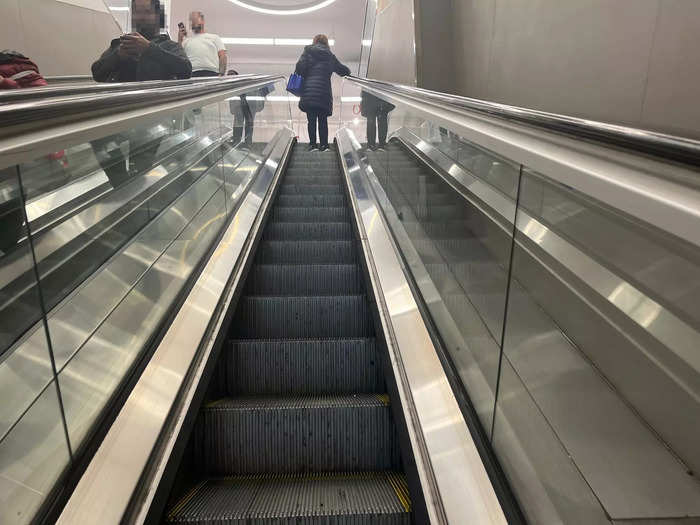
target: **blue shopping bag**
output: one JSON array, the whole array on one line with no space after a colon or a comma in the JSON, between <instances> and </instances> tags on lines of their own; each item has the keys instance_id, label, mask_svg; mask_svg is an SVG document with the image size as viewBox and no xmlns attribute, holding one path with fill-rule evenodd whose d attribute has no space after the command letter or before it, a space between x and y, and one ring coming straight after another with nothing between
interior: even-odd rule
<instances>
[{"instance_id":1,"label":"blue shopping bag","mask_svg":"<svg viewBox=\"0 0 700 525\"><path fill-rule=\"evenodd\" d=\"M289 78L287 85L286 90L294 95L299 96L301 95L303 81L303 77L295 73L293 73Z\"/></svg>"}]
</instances>

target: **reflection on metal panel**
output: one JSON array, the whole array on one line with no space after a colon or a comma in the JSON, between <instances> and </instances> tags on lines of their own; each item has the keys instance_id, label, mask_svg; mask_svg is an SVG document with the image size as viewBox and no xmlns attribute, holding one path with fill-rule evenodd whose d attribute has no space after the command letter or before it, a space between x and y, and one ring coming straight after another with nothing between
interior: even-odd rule
<instances>
[{"instance_id":1,"label":"reflection on metal panel","mask_svg":"<svg viewBox=\"0 0 700 525\"><path fill-rule=\"evenodd\" d=\"M256 178L218 246L145 370L60 517L59 523L116 523L121 519L189 370L217 305L233 271L264 199L276 174L277 164L294 136L290 130L278 134L275 146ZM186 237L194 239L206 232L213 218L220 217L215 211L223 206L223 191L220 202L197 225L193 224ZM163 274L171 276L180 274L181 255L187 259L190 241L178 241L178 257L173 257L170 269L163 267ZM141 294L144 313L156 304L148 301L148 297L162 297L165 281L158 280L157 295L152 287L144 287ZM87 378L81 377L82 384L75 383L74 397L84 403L84 395L79 391L87 385ZM139 312L130 315L125 312L126 317L139 316ZM84 425L78 422L76 430Z\"/></svg>"},{"instance_id":2,"label":"reflection on metal panel","mask_svg":"<svg viewBox=\"0 0 700 525\"><path fill-rule=\"evenodd\" d=\"M380 300L385 310L396 347L392 350L403 368L395 374L398 381L408 380L404 387L410 389L410 396L401 403L412 413L407 419L418 426L421 434L413 445L429 507L433 520L442 513L450 523L505 523L505 517L450 387L403 272L374 196L368 185L366 162L358 157L359 144L349 130L341 130L337 136L338 144L355 211L358 216L363 245L381 293ZM431 480L438 485L439 500L428 490ZM399 387L400 395L408 395ZM427 457L422 451L427 448Z\"/></svg>"},{"instance_id":3,"label":"reflection on metal panel","mask_svg":"<svg viewBox=\"0 0 700 525\"><path fill-rule=\"evenodd\" d=\"M69 452L58 402L55 384L51 382L11 431L0 443L0 519L0 523L28 523L51 488L69 462Z\"/></svg>"}]
</instances>

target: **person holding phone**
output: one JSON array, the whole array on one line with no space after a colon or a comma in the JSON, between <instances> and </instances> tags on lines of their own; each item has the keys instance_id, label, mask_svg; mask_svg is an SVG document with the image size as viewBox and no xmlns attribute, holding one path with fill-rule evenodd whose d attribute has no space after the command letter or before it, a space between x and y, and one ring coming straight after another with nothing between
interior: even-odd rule
<instances>
[{"instance_id":1,"label":"person holding phone","mask_svg":"<svg viewBox=\"0 0 700 525\"><path fill-rule=\"evenodd\" d=\"M204 14L200 11L192 11L190 15L190 23L193 35L188 35L185 26L181 21L178 25L179 29L178 38L192 64L192 77L224 76L227 66L227 52L222 40L218 35L204 32Z\"/></svg>"},{"instance_id":2,"label":"person holding phone","mask_svg":"<svg viewBox=\"0 0 700 525\"><path fill-rule=\"evenodd\" d=\"M170 39L168 35L160 34L164 16L159 0L132 0L132 24L135 31L112 40L110 46L92 66L93 78L99 82L123 82L153 80L186 79L191 76L192 66L181 46Z\"/></svg>"},{"instance_id":3,"label":"person holding phone","mask_svg":"<svg viewBox=\"0 0 700 525\"><path fill-rule=\"evenodd\" d=\"M192 67L182 47L168 36L160 33L164 19L159 0L132 0L132 25L135 31L112 40L109 47L92 66L93 79L98 82L123 82L182 79L190 78ZM127 168L126 159L116 144L128 142L136 172L144 172L151 166L160 144L160 138L148 140L144 128L139 128L124 133L91 141L97 159L114 188L128 181L132 174ZM137 146L143 151L138 155L134 155L133 151Z\"/></svg>"}]
</instances>

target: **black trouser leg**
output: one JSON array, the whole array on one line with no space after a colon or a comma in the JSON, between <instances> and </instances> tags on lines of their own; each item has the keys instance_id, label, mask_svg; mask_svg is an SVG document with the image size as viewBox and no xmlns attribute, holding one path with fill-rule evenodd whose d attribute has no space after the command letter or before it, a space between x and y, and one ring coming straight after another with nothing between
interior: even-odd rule
<instances>
[{"instance_id":1,"label":"black trouser leg","mask_svg":"<svg viewBox=\"0 0 700 525\"><path fill-rule=\"evenodd\" d=\"M366 119L367 133L367 143L369 147L373 148L376 144L376 115L372 113L367 115Z\"/></svg>"},{"instance_id":2,"label":"black trouser leg","mask_svg":"<svg viewBox=\"0 0 700 525\"><path fill-rule=\"evenodd\" d=\"M254 115L247 104L243 109L245 133L245 141L246 145L250 146L252 145L252 141L254 125Z\"/></svg>"},{"instance_id":3,"label":"black trouser leg","mask_svg":"<svg viewBox=\"0 0 700 525\"><path fill-rule=\"evenodd\" d=\"M309 139L310 145L316 145L316 122L319 117L317 113L313 112L307 112L307 117L308 123L307 128Z\"/></svg>"},{"instance_id":4,"label":"black trouser leg","mask_svg":"<svg viewBox=\"0 0 700 525\"><path fill-rule=\"evenodd\" d=\"M379 146L382 147L386 145L386 141L388 133L388 114L385 112L380 112L377 116L379 132Z\"/></svg>"},{"instance_id":5,"label":"black trouser leg","mask_svg":"<svg viewBox=\"0 0 700 525\"><path fill-rule=\"evenodd\" d=\"M107 137L90 141L99 163L109 180L110 184L114 187L118 186L128 179L128 173L126 167L126 161L120 147L109 150L109 143L113 141L119 142L122 137Z\"/></svg>"},{"instance_id":6,"label":"black trouser leg","mask_svg":"<svg viewBox=\"0 0 700 525\"><path fill-rule=\"evenodd\" d=\"M134 157L134 165L139 174L150 171L153 168L158 149L163 138L159 138L152 141L140 152Z\"/></svg>"},{"instance_id":7,"label":"black trouser leg","mask_svg":"<svg viewBox=\"0 0 700 525\"><path fill-rule=\"evenodd\" d=\"M233 144L238 144L241 140L243 136L244 122L244 115L242 107L240 103L232 103L230 109L233 117L232 140Z\"/></svg>"},{"instance_id":8,"label":"black trouser leg","mask_svg":"<svg viewBox=\"0 0 700 525\"><path fill-rule=\"evenodd\" d=\"M318 115L319 133L319 140L321 148L328 147L328 120L327 122L328 116L326 115Z\"/></svg>"}]
</instances>

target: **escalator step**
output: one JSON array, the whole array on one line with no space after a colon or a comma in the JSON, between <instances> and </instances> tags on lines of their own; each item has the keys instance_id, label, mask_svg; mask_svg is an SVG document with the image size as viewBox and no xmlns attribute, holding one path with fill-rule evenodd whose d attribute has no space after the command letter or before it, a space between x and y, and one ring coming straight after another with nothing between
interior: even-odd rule
<instances>
[{"instance_id":1,"label":"escalator step","mask_svg":"<svg viewBox=\"0 0 700 525\"><path fill-rule=\"evenodd\" d=\"M248 278L246 290L249 295L274 295L278 296L291 295L303 296L308 295L350 295L362 293L362 275L358 266L351 264L343 265L257 265L252 268Z\"/></svg>"},{"instance_id":2,"label":"escalator step","mask_svg":"<svg viewBox=\"0 0 700 525\"><path fill-rule=\"evenodd\" d=\"M226 391L231 395L239 395L243 393L260 394L272 394L293 393L300 394L347 393L358 392L367 393L384 391L384 380L375 339L371 338L353 339L291 340L262 340L232 341L222 357L221 365L226 376Z\"/></svg>"},{"instance_id":3,"label":"escalator step","mask_svg":"<svg viewBox=\"0 0 700 525\"><path fill-rule=\"evenodd\" d=\"M374 335L373 322L366 299L363 295L346 295L348 296L312 297L245 296L240 299L232 333L234 337L244 339L267 338L320 338L369 337Z\"/></svg>"},{"instance_id":4,"label":"escalator step","mask_svg":"<svg viewBox=\"0 0 700 525\"><path fill-rule=\"evenodd\" d=\"M342 222L350 220L349 208L339 206L337 207L273 207L270 220L280 222Z\"/></svg>"},{"instance_id":5,"label":"escalator step","mask_svg":"<svg viewBox=\"0 0 700 525\"><path fill-rule=\"evenodd\" d=\"M276 207L341 207L346 205L345 196L341 193L329 194L316 195L304 194L300 195L296 194L283 194L278 196Z\"/></svg>"},{"instance_id":6,"label":"escalator step","mask_svg":"<svg viewBox=\"0 0 700 525\"><path fill-rule=\"evenodd\" d=\"M328 222L324 223L310 222L273 222L268 224L265 230L263 238L267 240L282 240L286 241L309 240L320 240L324 241L341 240L352 240L352 230L350 222Z\"/></svg>"},{"instance_id":7,"label":"escalator step","mask_svg":"<svg viewBox=\"0 0 700 525\"><path fill-rule=\"evenodd\" d=\"M324 170L298 168L296 169L291 169L286 172L284 180L285 183L304 184L342 184L343 180L339 174L337 168Z\"/></svg>"},{"instance_id":8,"label":"escalator step","mask_svg":"<svg viewBox=\"0 0 700 525\"><path fill-rule=\"evenodd\" d=\"M354 241L347 240L345 241L267 241L261 242L257 256L258 263L293 264L333 264L354 263L356 259L355 245Z\"/></svg>"},{"instance_id":9,"label":"escalator step","mask_svg":"<svg viewBox=\"0 0 700 525\"><path fill-rule=\"evenodd\" d=\"M251 396L221 399L205 405L195 426L194 446L198 464L210 475L254 474L303 472L387 470L400 468L400 456L397 437L387 394L343 394L319 396L304 395L294 396Z\"/></svg>"},{"instance_id":10,"label":"escalator step","mask_svg":"<svg viewBox=\"0 0 700 525\"><path fill-rule=\"evenodd\" d=\"M342 194L344 188L339 184L323 184L325 185L317 184L304 184L300 185L287 183L283 181L283 183L280 188L280 195L315 195Z\"/></svg>"},{"instance_id":11,"label":"escalator step","mask_svg":"<svg viewBox=\"0 0 700 525\"><path fill-rule=\"evenodd\" d=\"M206 480L189 491L168 512L166 522L198 525L282 525L409 525L411 504L404 475L393 472L368 472L364 473L335 473L285 474L258 476L239 476Z\"/></svg>"}]
</instances>

